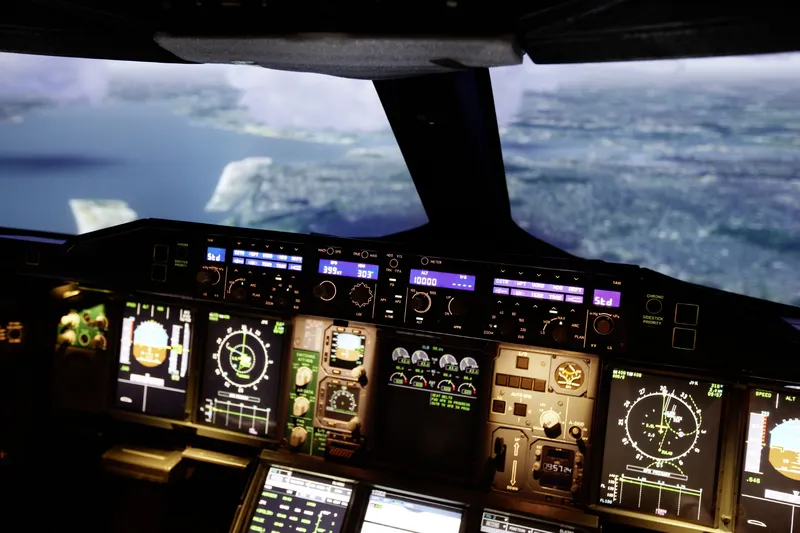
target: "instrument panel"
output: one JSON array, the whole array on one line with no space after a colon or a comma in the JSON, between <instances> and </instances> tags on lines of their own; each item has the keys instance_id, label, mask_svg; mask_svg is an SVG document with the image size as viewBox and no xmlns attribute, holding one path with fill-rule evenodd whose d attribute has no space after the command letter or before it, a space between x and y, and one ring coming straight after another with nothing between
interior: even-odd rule
<instances>
[{"instance_id":1,"label":"instrument panel","mask_svg":"<svg viewBox=\"0 0 800 533\"><path fill-rule=\"evenodd\" d=\"M284 459L265 465L263 492L299 500L287 509L273 507L272 495L256 501L249 530L308 520L309 502L326 501L325 513L312 515L330 531L434 531L464 531L467 523L484 531L588 531L600 524L623 524L661 531L793 531L800 479L795 442L800 431L791 382L752 377L738 357L708 360L714 313L698 311L704 301L679 284L671 296L669 286L610 265L528 263L501 256L495 261L445 258L387 249L386 244L272 234L269 239L212 234L203 232L144 233L126 241L146 247L145 277L132 267L121 276L106 268L78 270L84 251L100 245L113 249L117 240L78 238L64 258L59 275L41 275L60 287L47 292L57 312L51 324L60 366L74 353L109 353L92 361L96 369L74 377L72 388L99 389L110 374L109 418L268 450ZM26 343L25 322L9 315L4 323L13 324L15 345ZM59 401L72 410L86 410L89 402L79 405L60 393ZM91 304L76 303L86 294L93 294ZM800 381L788 367L785 378Z\"/></svg>"}]
</instances>

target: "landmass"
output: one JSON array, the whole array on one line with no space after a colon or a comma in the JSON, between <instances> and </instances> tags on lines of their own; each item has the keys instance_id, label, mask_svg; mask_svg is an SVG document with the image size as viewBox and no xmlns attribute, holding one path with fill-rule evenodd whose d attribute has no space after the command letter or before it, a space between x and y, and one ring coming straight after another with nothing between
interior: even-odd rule
<instances>
[{"instance_id":1,"label":"landmass","mask_svg":"<svg viewBox=\"0 0 800 533\"><path fill-rule=\"evenodd\" d=\"M76 223L78 235L134 221L138 218L137 214L126 202L119 200L91 199L70 199L69 205Z\"/></svg>"}]
</instances>

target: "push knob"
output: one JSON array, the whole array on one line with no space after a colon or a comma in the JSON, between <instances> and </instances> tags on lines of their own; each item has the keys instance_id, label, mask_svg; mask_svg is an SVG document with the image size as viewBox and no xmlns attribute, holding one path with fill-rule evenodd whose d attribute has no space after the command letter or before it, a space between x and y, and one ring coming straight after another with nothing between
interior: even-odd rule
<instances>
[{"instance_id":1,"label":"push knob","mask_svg":"<svg viewBox=\"0 0 800 533\"><path fill-rule=\"evenodd\" d=\"M607 335L611 333L614 329L614 323L613 319L609 316L605 315L601 315L596 317L593 323L593 328L598 334L603 335Z\"/></svg>"},{"instance_id":2,"label":"push knob","mask_svg":"<svg viewBox=\"0 0 800 533\"><path fill-rule=\"evenodd\" d=\"M413 310L418 313L421 314L425 313L430 310L432 303L431 297L428 293L422 292L416 292L411 300L411 305Z\"/></svg>"},{"instance_id":3,"label":"push knob","mask_svg":"<svg viewBox=\"0 0 800 533\"><path fill-rule=\"evenodd\" d=\"M462 299L453 297L449 299L448 306L448 312L453 316L461 316L465 315L468 311L468 307L466 302Z\"/></svg>"},{"instance_id":4,"label":"push knob","mask_svg":"<svg viewBox=\"0 0 800 533\"><path fill-rule=\"evenodd\" d=\"M325 280L319 284L315 287L313 292L316 297L324 301L331 301L336 295L337 290L336 286L333 282L329 280Z\"/></svg>"}]
</instances>

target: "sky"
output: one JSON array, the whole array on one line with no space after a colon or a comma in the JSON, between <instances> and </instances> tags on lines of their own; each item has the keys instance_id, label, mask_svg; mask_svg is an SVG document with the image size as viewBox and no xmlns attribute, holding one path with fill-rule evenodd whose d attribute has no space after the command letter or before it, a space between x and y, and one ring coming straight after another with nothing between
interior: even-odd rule
<instances>
[{"instance_id":1,"label":"sky","mask_svg":"<svg viewBox=\"0 0 800 533\"><path fill-rule=\"evenodd\" d=\"M294 128L312 130L329 129L351 131L370 131L384 129L389 125L370 81L343 79L324 75L279 71L240 65L187 65L138 63L0 53L0 98L40 98L58 103L81 102L102 104L112 80L137 80L155 84L178 81L201 85L226 84L240 91L240 104L254 120L278 128ZM737 80L785 77L800 78L800 53L773 55L618 63L563 65L535 65L526 58L521 66L503 67L491 70L499 124L504 125L515 115L525 90L555 91L562 87L580 84L606 85L623 84L655 84Z\"/></svg>"}]
</instances>

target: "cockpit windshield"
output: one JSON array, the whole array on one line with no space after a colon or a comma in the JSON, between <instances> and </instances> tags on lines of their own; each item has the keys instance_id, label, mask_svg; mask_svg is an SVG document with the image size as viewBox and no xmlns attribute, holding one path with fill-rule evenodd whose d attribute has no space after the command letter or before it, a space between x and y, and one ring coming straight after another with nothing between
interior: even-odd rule
<instances>
[{"instance_id":1,"label":"cockpit windshield","mask_svg":"<svg viewBox=\"0 0 800 533\"><path fill-rule=\"evenodd\" d=\"M493 70L492 76L513 219L529 233L578 256L640 265L692 282L783 303L800 305L800 144L800 54L585 65L533 65Z\"/></svg>"},{"instance_id":2,"label":"cockpit windshield","mask_svg":"<svg viewBox=\"0 0 800 533\"><path fill-rule=\"evenodd\" d=\"M428 220L372 83L311 74L274 71L243 65L150 64L0 53L0 226L67 233L81 233L149 217L297 232L370 237L393 233L422 225Z\"/></svg>"}]
</instances>

